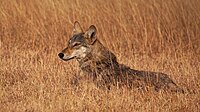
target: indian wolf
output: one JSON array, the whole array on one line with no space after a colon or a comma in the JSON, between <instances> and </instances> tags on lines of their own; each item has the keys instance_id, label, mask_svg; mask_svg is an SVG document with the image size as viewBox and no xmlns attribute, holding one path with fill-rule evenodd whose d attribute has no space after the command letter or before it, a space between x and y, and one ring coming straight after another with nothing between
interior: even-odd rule
<instances>
[{"instance_id":1,"label":"indian wolf","mask_svg":"<svg viewBox=\"0 0 200 112\"><path fill-rule=\"evenodd\" d=\"M120 88L122 87L135 88L139 88L147 90L146 88L152 88L157 91L163 90L166 91L179 92L183 92L183 90L177 86L175 82L167 75L163 73L136 70L132 69L125 65L121 64L118 63L116 57L112 52L102 45L102 44L98 39L96 34L97 32L96 26L92 25L84 32L81 27L78 21L77 23L77 20L74 24L73 34L71 38L69 40L67 44L67 47L62 50L58 55L62 60L67 61L74 59L78 61L81 73L80 77L86 77L90 79L96 86L101 88L102 87L110 89L115 86Z\"/></svg>"}]
</instances>

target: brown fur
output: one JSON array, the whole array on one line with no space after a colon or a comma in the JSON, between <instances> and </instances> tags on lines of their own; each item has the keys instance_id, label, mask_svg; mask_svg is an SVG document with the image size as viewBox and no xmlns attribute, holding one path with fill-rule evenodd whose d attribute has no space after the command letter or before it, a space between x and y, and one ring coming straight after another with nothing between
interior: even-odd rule
<instances>
[{"instance_id":1,"label":"brown fur","mask_svg":"<svg viewBox=\"0 0 200 112\"><path fill-rule=\"evenodd\" d=\"M125 65L121 64L118 63L115 55L105 47L102 44L96 37L96 29L93 25L84 33L78 22L75 22L74 29L74 33L71 39L70 40L68 47L66 48L59 54L60 58L66 61L73 58L76 58L79 63L79 66L81 70L82 74L77 77L76 80L73 80L73 83L77 83L77 81L84 77L84 80L92 80L97 87L105 87L109 89L113 86L119 87L138 88L145 89L145 91L148 87L152 87L157 91L158 91L162 89L166 91L183 92L185 92L175 84L173 80L168 77L168 75L161 73L156 72L144 71L135 70L130 68ZM84 48L85 52L82 52L81 50L77 50L82 48L80 47ZM73 45L78 42L79 43L78 47ZM70 52L74 50L75 54ZM65 59L65 54L67 58ZM73 57L70 55L73 54ZM81 45L80 43L81 40ZM82 55L79 54L84 54Z\"/></svg>"}]
</instances>

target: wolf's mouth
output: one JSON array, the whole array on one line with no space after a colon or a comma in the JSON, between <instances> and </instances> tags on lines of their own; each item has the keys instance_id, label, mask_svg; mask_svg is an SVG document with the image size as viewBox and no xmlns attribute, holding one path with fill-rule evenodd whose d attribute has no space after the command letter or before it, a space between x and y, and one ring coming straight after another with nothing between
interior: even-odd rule
<instances>
[{"instance_id":1,"label":"wolf's mouth","mask_svg":"<svg viewBox=\"0 0 200 112\"><path fill-rule=\"evenodd\" d=\"M67 61L68 61L75 58L76 57L68 57L66 58L61 58L62 60Z\"/></svg>"}]
</instances>

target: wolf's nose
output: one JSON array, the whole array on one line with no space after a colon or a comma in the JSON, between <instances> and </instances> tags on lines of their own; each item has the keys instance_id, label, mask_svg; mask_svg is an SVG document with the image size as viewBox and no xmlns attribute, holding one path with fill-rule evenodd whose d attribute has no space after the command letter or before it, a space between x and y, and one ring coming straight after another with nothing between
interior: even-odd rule
<instances>
[{"instance_id":1,"label":"wolf's nose","mask_svg":"<svg viewBox=\"0 0 200 112\"><path fill-rule=\"evenodd\" d=\"M58 55L61 59L62 57L63 59L64 55L63 53L59 53Z\"/></svg>"}]
</instances>

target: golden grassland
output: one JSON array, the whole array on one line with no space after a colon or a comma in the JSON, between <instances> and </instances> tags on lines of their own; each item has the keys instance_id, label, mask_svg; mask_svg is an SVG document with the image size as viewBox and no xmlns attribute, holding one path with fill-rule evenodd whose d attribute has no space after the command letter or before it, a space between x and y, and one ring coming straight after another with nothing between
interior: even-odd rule
<instances>
[{"instance_id":1,"label":"golden grassland","mask_svg":"<svg viewBox=\"0 0 200 112\"><path fill-rule=\"evenodd\" d=\"M200 15L200 0L103 0L0 0L0 95L0 111L5 112L10 111L21 112L25 111L30 112L46 112L50 111L54 112L73 111L106 111L157 112L196 112L200 110ZM85 30L93 23L98 29L97 35L98 39L117 56L119 62L127 65L135 69L142 70L161 72L168 74L179 85L185 89L195 90L194 94L176 94L160 92L117 89L107 91L96 88L91 84L85 84L83 88L75 91L69 82L74 75L79 73L78 65L75 60L67 62L60 60L57 55L66 45L67 40L72 35L73 21L79 21Z\"/></svg>"}]
</instances>

